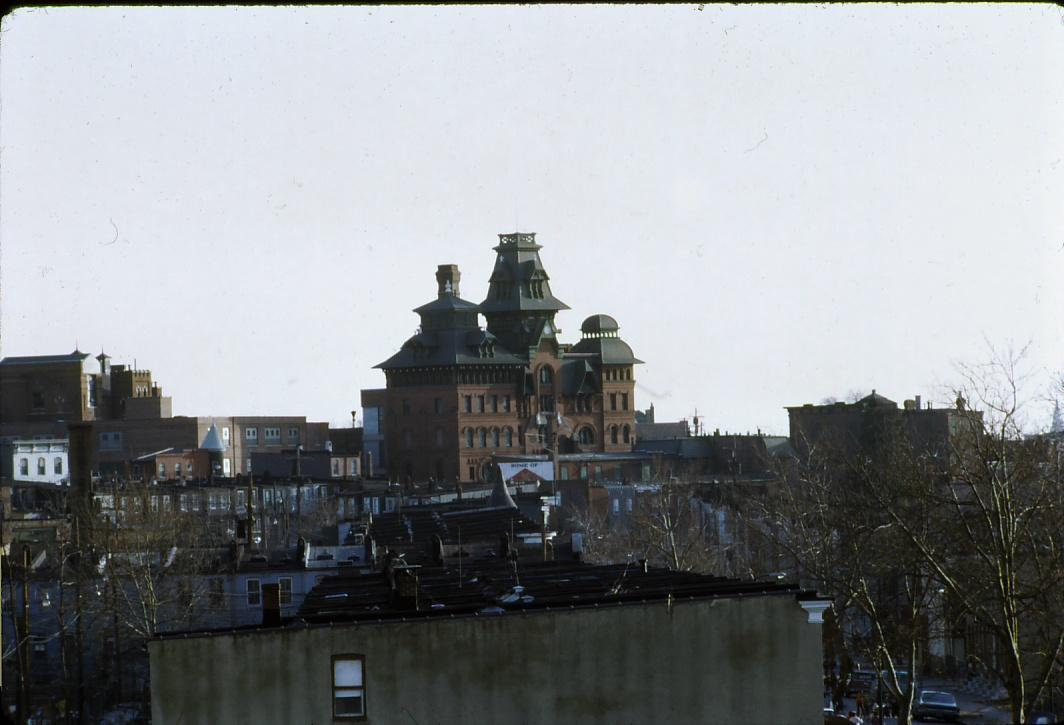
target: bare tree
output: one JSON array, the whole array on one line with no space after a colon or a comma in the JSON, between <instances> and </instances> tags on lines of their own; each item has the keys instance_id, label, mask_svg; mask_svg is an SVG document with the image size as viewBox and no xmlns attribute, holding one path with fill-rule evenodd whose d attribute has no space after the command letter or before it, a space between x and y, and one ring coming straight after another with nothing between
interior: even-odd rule
<instances>
[{"instance_id":1,"label":"bare tree","mask_svg":"<svg viewBox=\"0 0 1064 725\"><path fill-rule=\"evenodd\" d=\"M1029 378L1023 371L1024 351L996 354L987 365L963 367L957 403L960 409L972 401L985 413L984 424L959 431L950 452L948 473L944 482L912 477L907 493L914 506L901 506L883 499L883 510L916 550L930 572L957 605L960 615L992 636L995 647L982 658L1001 681L1008 695L1013 721L1023 724L1064 664L1064 492L1060 443L1051 437L1026 435Z\"/></svg>"},{"instance_id":2,"label":"bare tree","mask_svg":"<svg viewBox=\"0 0 1064 725\"><path fill-rule=\"evenodd\" d=\"M903 677L899 673L916 669L921 658L935 591L917 551L886 516L867 486L872 483L863 473L888 469L891 447L879 448L874 458L864 453L858 455L828 440L807 447L808 456L782 468L776 484L765 495L748 498L742 514L750 521L774 533L799 581L835 598L833 621L843 635L838 641L843 653L841 672L835 670L835 662L826 662L826 676L833 685L835 700L840 699L854 661L886 673L884 679L891 700L897 704L899 722L910 723L913 698L912 677Z\"/></svg>"}]
</instances>

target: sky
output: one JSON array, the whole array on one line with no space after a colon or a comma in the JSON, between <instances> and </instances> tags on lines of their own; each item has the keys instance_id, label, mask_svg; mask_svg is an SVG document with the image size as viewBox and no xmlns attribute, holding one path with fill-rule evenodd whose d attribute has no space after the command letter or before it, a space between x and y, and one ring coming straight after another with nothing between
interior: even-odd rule
<instances>
[{"instance_id":1,"label":"sky","mask_svg":"<svg viewBox=\"0 0 1064 725\"><path fill-rule=\"evenodd\" d=\"M5 16L0 30L0 354L7 356L107 351L113 362L150 369L179 415L295 415L348 426L363 388L384 387L384 375L372 367L392 355L419 325L412 309L436 297L436 265L459 264L465 300L484 300L499 232L535 231L554 294L572 308L557 317L563 341L576 343L586 316L610 313L639 358L635 406L654 405L658 421L701 415L707 430L787 432L786 407L874 389L899 402L916 394L945 406L959 364L987 360L989 347L1031 344L1027 365L1038 375L1064 371L1064 12L1053 5L930 5L487 6L152 8L26 8Z\"/></svg>"}]
</instances>

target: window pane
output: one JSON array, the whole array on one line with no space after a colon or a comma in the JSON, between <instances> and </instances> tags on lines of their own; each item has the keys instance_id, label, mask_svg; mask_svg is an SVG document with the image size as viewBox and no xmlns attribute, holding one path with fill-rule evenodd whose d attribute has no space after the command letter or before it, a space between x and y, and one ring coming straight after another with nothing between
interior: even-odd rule
<instances>
[{"instance_id":1,"label":"window pane","mask_svg":"<svg viewBox=\"0 0 1064 725\"><path fill-rule=\"evenodd\" d=\"M337 717L346 716L359 716L364 715L364 710L362 690L335 690L335 713Z\"/></svg>"},{"instance_id":2,"label":"window pane","mask_svg":"<svg viewBox=\"0 0 1064 725\"><path fill-rule=\"evenodd\" d=\"M339 687L362 687L362 660L334 660L334 686Z\"/></svg>"}]
</instances>

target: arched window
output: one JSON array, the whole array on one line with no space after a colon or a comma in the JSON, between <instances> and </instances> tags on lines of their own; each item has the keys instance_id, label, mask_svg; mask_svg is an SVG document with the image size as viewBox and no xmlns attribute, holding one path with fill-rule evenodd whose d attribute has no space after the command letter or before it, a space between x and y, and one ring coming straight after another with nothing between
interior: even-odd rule
<instances>
[{"instance_id":1,"label":"arched window","mask_svg":"<svg viewBox=\"0 0 1064 725\"><path fill-rule=\"evenodd\" d=\"M617 426L611 426L610 430L610 434L611 444L618 444L618 430Z\"/></svg>"},{"instance_id":2,"label":"arched window","mask_svg":"<svg viewBox=\"0 0 1064 725\"><path fill-rule=\"evenodd\" d=\"M482 428L478 430L479 447L483 448L487 447L487 431Z\"/></svg>"},{"instance_id":3,"label":"arched window","mask_svg":"<svg viewBox=\"0 0 1064 725\"><path fill-rule=\"evenodd\" d=\"M627 424L623 428L623 443L630 443L630 428Z\"/></svg>"},{"instance_id":4,"label":"arched window","mask_svg":"<svg viewBox=\"0 0 1064 725\"><path fill-rule=\"evenodd\" d=\"M29 465L28 458L21 458L19 466L20 471L20 475L27 476L29 475Z\"/></svg>"},{"instance_id":5,"label":"arched window","mask_svg":"<svg viewBox=\"0 0 1064 725\"><path fill-rule=\"evenodd\" d=\"M496 428L492 430L492 446L496 448L500 446L500 431Z\"/></svg>"},{"instance_id":6,"label":"arched window","mask_svg":"<svg viewBox=\"0 0 1064 725\"><path fill-rule=\"evenodd\" d=\"M61 457L54 457L54 473L61 475L63 472L63 462Z\"/></svg>"},{"instance_id":7,"label":"arched window","mask_svg":"<svg viewBox=\"0 0 1064 725\"><path fill-rule=\"evenodd\" d=\"M46 462L44 457L39 457L37 463L37 474L41 476L46 475Z\"/></svg>"},{"instance_id":8,"label":"arched window","mask_svg":"<svg viewBox=\"0 0 1064 725\"><path fill-rule=\"evenodd\" d=\"M540 383L544 384L548 384L552 382L553 378L553 372L549 365L545 365L540 368L540 376L539 374Z\"/></svg>"},{"instance_id":9,"label":"arched window","mask_svg":"<svg viewBox=\"0 0 1064 725\"><path fill-rule=\"evenodd\" d=\"M513 432L511 428L508 427L504 429L503 437L504 443L506 447L512 447L513 443Z\"/></svg>"},{"instance_id":10,"label":"arched window","mask_svg":"<svg viewBox=\"0 0 1064 725\"><path fill-rule=\"evenodd\" d=\"M466 442L466 447L471 449L474 445L474 432L472 428L467 428L465 432Z\"/></svg>"},{"instance_id":11,"label":"arched window","mask_svg":"<svg viewBox=\"0 0 1064 725\"><path fill-rule=\"evenodd\" d=\"M579 442L584 445L589 444L593 444L595 440L594 430L589 427L585 427L579 430Z\"/></svg>"}]
</instances>

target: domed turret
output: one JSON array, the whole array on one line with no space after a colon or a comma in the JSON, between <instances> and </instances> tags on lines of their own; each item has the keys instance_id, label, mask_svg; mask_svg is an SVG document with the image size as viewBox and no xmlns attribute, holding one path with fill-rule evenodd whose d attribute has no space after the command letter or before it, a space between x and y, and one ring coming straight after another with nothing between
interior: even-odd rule
<instances>
[{"instance_id":1,"label":"domed turret","mask_svg":"<svg viewBox=\"0 0 1064 725\"><path fill-rule=\"evenodd\" d=\"M615 337L619 330L619 326L616 320L611 316L604 314L596 314L585 319L581 326L581 332L586 337L608 336Z\"/></svg>"},{"instance_id":2,"label":"domed turret","mask_svg":"<svg viewBox=\"0 0 1064 725\"><path fill-rule=\"evenodd\" d=\"M635 357L631 347L619 337L619 325L613 316L598 314L585 319L581 326L582 338L572 349L573 353L596 354L602 364L639 364L643 362Z\"/></svg>"}]
</instances>

